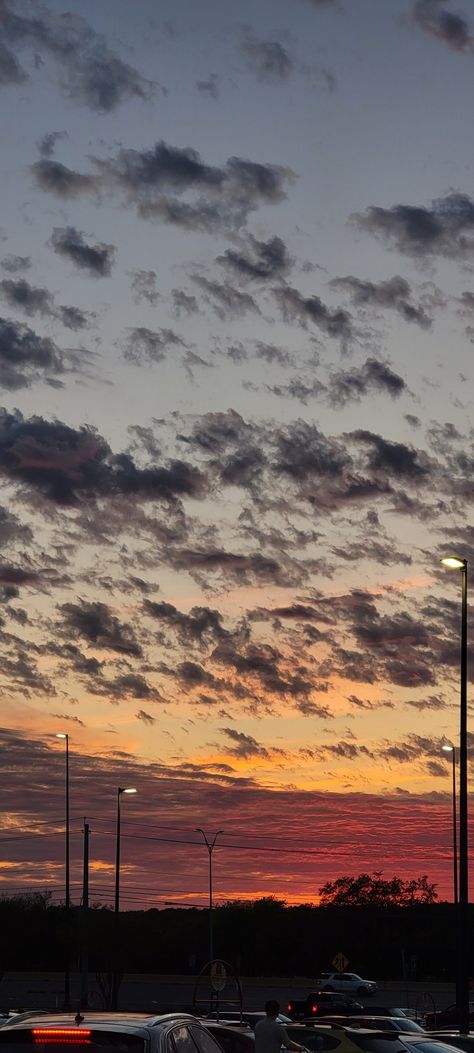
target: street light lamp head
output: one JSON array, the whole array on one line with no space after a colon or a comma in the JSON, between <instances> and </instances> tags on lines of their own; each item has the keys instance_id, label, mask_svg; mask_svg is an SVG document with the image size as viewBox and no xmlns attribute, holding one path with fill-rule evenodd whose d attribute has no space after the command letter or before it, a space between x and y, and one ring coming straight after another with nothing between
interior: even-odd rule
<instances>
[{"instance_id":1,"label":"street light lamp head","mask_svg":"<svg viewBox=\"0 0 474 1053\"><path fill-rule=\"evenodd\" d=\"M442 750L447 752L451 752L455 749L454 745L450 744L445 744L442 746Z\"/></svg>"},{"instance_id":2,"label":"street light lamp head","mask_svg":"<svg viewBox=\"0 0 474 1053\"><path fill-rule=\"evenodd\" d=\"M134 794L138 792L136 788L129 787L125 788L119 787L118 789L118 793L120 794L124 793L125 794Z\"/></svg>"},{"instance_id":3,"label":"street light lamp head","mask_svg":"<svg viewBox=\"0 0 474 1053\"><path fill-rule=\"evenodd\" d=\"M453 557L449 556L441 559L440 562L443 565L453 569L462 569L466 567L467 560L457 557Z\"/></svg>"},{"instance_id":4,"label":"street light lamp head","mask_svg":"<svg viewBox=\"0 0 474 1053\"><path fill-rule=\"evenodd\" d=\"M56 733L55 736L56 737L60 739L67 739L68 737L69 736L65 733Z\"/></svg>"}]
</instances>

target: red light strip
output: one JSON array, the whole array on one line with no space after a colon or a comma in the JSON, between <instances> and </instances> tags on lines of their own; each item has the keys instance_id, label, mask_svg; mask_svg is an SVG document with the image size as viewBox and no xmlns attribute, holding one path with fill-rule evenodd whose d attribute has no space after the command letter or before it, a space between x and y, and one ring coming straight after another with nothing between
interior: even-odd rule
<instances>
[{"instance_id":1,"label":"red light strip","mask_svg":"<svg viewBox=\"0 0 474 1053\"><path fill-rule=\"evenodd\" d=\"M60 1036L73 1036L90 1037L92 1033L90 1029L74 1028L33 1028L31 1033L35 1036L49 1036L53 1035Z\"/></svg>"},{"instance_id":2,"label":"red light strip","mask_svg":"<svg viewBox=\"0 0 474 1053\"><path fill-rule=\"evenodd\" d=\"M35 1043L46 1042L52 1043L77 1044L90 1044L92 1033L90 1029L72 1028L33 1028L32 1033Z\"/></svg>"}]
</instances>

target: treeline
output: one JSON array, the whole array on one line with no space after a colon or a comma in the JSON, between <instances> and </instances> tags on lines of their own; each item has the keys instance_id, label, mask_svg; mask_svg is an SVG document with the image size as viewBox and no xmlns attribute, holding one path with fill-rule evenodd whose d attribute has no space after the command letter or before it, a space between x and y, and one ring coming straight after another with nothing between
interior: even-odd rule
<instances>
[{"instance_id":1,"label":"treeline","mask_svg":"<svg viewBox=\"0 0 474 1053\"><path fill-rule=\"evenodd\" d=\"M449 903L417 903L411 906L287 906L278 900L266 898L250 903L230 903L213 910L214 955L230 962L240 976L316 976L320 970L330 968L334 956L341 951L348 960L350 969L377 980L454 980L456 967L455 940L455 908ZM207 909L181 908L121 912L118 927L112 909L96 907L86 913L75 907L68 914L63 906L51 905L44 896L0 900L0 971L54 971L63 969L68 946L72 968L79 967L81 946L88 949L89 971L106 971L117 960L124 972L196 974L208 960L209 918ZM469 969L474 974L474 960ZM474 920L471 912L470 929Z\"/></svg>"}]
</instances>

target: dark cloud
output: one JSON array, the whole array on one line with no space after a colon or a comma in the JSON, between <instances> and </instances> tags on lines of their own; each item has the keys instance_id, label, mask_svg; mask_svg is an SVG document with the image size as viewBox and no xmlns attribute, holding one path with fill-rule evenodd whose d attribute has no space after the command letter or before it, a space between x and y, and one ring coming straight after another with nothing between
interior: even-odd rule
<instances>
[{"instance_id":1,"label":"dark cloud","mask_svg":"<svg viewBox=\"0 0 474 1053\"><path fill-rule=\"evenodd\" d=\"M263 746L252 736L239 731L230 727L222 727L221 730L227 738L231 741L232 745L224 747L224 752L230 755L247 759L257 756L264 757L269 757L268 750Z\"/></svg>"},{"instance_id":2,"label":"dark cloud","mask_svg":"<svg viewBox=\"0 0 474 1053\"><path fill-rule=\"evenodd\" d=\"M177 317L180 317L183 312L187 316L198 313L199 310L197 301L195 295L187 294L184 290L172 289L173 306L174 312Z\"/></svg>"},{"instance_id":3,"label":"dark cloud","mask_svg":"<svg viewBox=\"0 0 474 1053\"><path fill-rule=\"evenodd\" d=\"M288 51L277 41L260 40L249 35L241 44L241 48L247 60L247 64L260 80L285 80L294 72L295 64Z\"/></svg>"},{"instance_id":4,"label":"dark cloud","mask_svg":"<svg viewBox=\"0 0 474 1053\"><path fill-rule=\"evenodd\" d=\"M18 410L12 413L2 410L0 414L0 473L23 487L42 493L50 500L59 505L74 505L80 499L94 501L101 497L117 495L168 501L178 496L201 496L206 488L205 476L197 469L181 461L171 460L166 467L156 464L142 468L138 467L130 456L125 454L114 456L105 440L95 431L86 427L76 430L58 421L48 422L38 416L26 420Z\"/></svg>"},{"instance_id":5,"label":"dark cloud","mask_svg":"<svg viewBox=\"0 0 474 1053\"><path fill-rule=\"evenodd\" d=\"M286 366L290 364L291 358L288 351L277 346L260 341L255 341L255 352L257 357L269 363L282 366Z\"/></svg>"},{"instance_id":6,"label":"dark cloud","mask_svg":"<svg viewBox=\"0 0 474 1053\"><path fill-rule=\"evenodd\" d=\"M350 464L350 458L346 448L343 444L328 438L314 425L301 420L292 423L276 434L276 457L273 467L273 471L296 480L304 480L316 477L338 477Z\"/></svg>"},{"instance_id":7,"label":"dark cloud","mask_svg":"<svg viewBox=\"0 0 474 1053\"><path fill-rule=\"evenodd\" d=\"M280 384L268 385L268 389L273 394L281 398L294 398L306 406L311 399L320 398L325 401L327 396L327 390L324 384L316 378L307 382L297 375L289 379L288 384Z\"/></svg>"},{"instance_id":8,"label":"dark cloud","mask_svg":"<svg viewBox=\"0 0 474 1053\"><path fill-rule=\"evenodd\" d=\"M44 5L39 6L30 2L25 3L22 14L18 12L9 4L3 0L1 33L4 40L14 47L30 46L46 60L49 68L53 59L59 66L61 86L67 95L75 101L99 113L106 113L114 110L127 98L137 97L143 99L150 98L152 84L109 49L103 36L95 32L81 15L66 12L56 13Z\"/></svg>"},{"instance_id":9,"label":"dark cloud","mask_svg":"<svg viewBox=\"0 0 474 1053\"><path fill-rule=\"evenodd\" d=\"M411 301L411 289L409 283L401 277L396 274L393 278L377 283L350 276L343 278L334 279L330 282L331 286L349 294L355 304L363 306L370 306L393 309L407 321L416 323L422 328L428 329L432 325L432 320L426 313L423 307L414 305Z\"/></svg>"},{"instance_id":10,"label":"dark cloud","mask_svg":"<svg viewBox=\"0 0 474 1053\"><path fill-rule=\"evenodd\" d=\"M302 667L293 672L284 668L282 657L276 648L268 644L250 644L243 646L241 642L237 648L233 640L229 640L218 644L212 655L213 660L235 671L239 677L249 678L250 682L255 681L271 696L300 700L309 697L313 689L312 679L307 676L307 671Z\"/></svg>"},{"instance_id":11,"label":"dark cloud","mask_svg":"<svg viewBox=\"0 0 474 1053\"><path fill-rule=\"evenodd\" d=\"M20 65L16 57L11 50L6 47L0 40L0 86L5 86L10 84L21 83L27 79L26 74Z\"/></svg>"},{"instance_id":12,"label":"dark cloud","mask_svg":"<svg viewBox=\"0 0 474 1053\"><path fill-rule=\"evenodd\" d=\"M31 167L40 188L61 197L75 197L84 193L118 193L142 218L172 224L184 229L211 232L229 227L240 227L245 223L250 213L263 204L276 204L285 198L287 185L294 179L293 171L280 166L255 162L237 157L230 157L223 167L211 166L202 161L198 152L191 148L178 148L161 141L149 150L121 149L116 156L105 160L97 158L91 159L96 171L86 175L74 171L45 158Z\"/></svg>"},{"instance_id":13,"label":"dark cloud","mask_svg":"<svg viewBox=\"0 0 474 1053\"><path fill-rule=\"evenodd\" d=\"M64 618L65 632L74 632L88 641L92 645L121 654L137 657L141 656L141 649L130 626L120 622L118 618L112 614L109 607L103 603L82 601L78 603L66 603L60 608Z\"/></svg>"},{"instance_id":14,"label":"dark cloud","mask_svg":"<svg viewBox=\"0 0 474 1053\"><path fill-rule=\"evenodd\" d=\"M70 260L76 266L95 277L105 277L110 276L115 255L115 247L109 244L99 243L91 246L87 244L82 233L74 227L70 226L65 228L54 228L51 240L51 245L56 253Z\"/></svg>"},{"instance_id":15,"label":"dark cloud","mask_svg":"<svg viewBox=\"0 0 474 1053\"><path fill-rule=\"evenodd\" d=\"M117 676L112 680L98 679L94 685L89 682L89 689L95 694L99 694L115 703L119 702L123 699L145 699L152 702L157 702L162 701L161 697L158 691L149 684L145 677L138 673L127 673Z\"/></svg>"},{"instance_id":16,"label":"dark cloud","mask_svg":"<svg viewBox=\"0 0 474 1053\"><path fill-rule=\"evenodd\" d=\"M163 361L172 349L185 347L184 341L171 329L162 329L156 331L143 327L137 327L130 330L124 345L124 358L137 365L156 363Z\"/></svg>"},{"instance_id":17,"label":"dark cloud","mask_svg":"<svg viewBox=\"0 0 474 1053\"><path fill-rule=\"evenodd\" d=\"M66 328L77 331L88 326L88 315L77 307L62 305L56 307L53 295L46 288L33 286L24 279L5 279L0 282L0 295L10 306L23 311L29 316L37 315L58 319Z\"/></svg>"},{"instance_id":18,"label":"dark cloud","mask_svg":"<svg viewBox=\"0 0 474 1053\"><path fill-rule=\"evenodd\" d=\"M180 640L184 643L193 643L198 645L226 639L229 634L223 627L222 623L223 619L219 611L206 607L193 607L188 614L180 611L174 605L164 602L158 603L144 599L144 612L154 619L159 621L176 632Z\"/></svg>"},{"instance_id":19,"label":"dark cloud","mask_svg":"<svg viewBox=\"0 0 474 1053\"><path fill-rule=\"evenodd\" d=\"M228 249L222 256L216 257L218 262L226 266L241 277L262 280L267 280L272 278L283 277L291 267L292 262L287 249L281 238L275 236L266 241L260 241L249 234L242 251L238 252L233 249Z\"/></svg>"},{"instance_id":20,"label":"dark cloud","mask_svg":"<svg viewBox=\"0 0 474 1053\"><path fill-rule=\"evenodd\" d=\"M379 391L388 394L393 398L399 397L406 389L406 385L403 379L397 374L393 372L387 364L373 358L368 358L361 367L336 372L331 376L327 391L328 400L335 406L343 406L349 401L356 401L373 391Z\"/></svg>"},{"instance_id":21,"label":"dark cloud","mask_svg":"<svg viewBox=\"0 0 474 1053\"><path fill-rule=\"evenodd\" d=\"M185 660L178 665L177 674L179 681L187 687L191 688L200 687L218 687L220 682L210 673L205 670L201 664L189 660Z\"/></svg>"},{"instance_id":22,"label":"dark cloud","mask_svg":"<svg viewBox=\"0 0 474 1053\"><path fill-rule=\"evenodd\" d=\"M39 142L38 147L42 158L50 158L53 156L57 142L68 137L67 133L64 130L59 132L53 132L46 135Z\"/></svg>"},{"instance_id":23,"label":"dark cloud","mask_svg":"<svg viewBox=\"0 0 474 1053\"><path fill-rule=\"evenodd\" d=\"M416 23L426 32L447 44L452 50L459 51L473 50L474 40L466 20L462 15L448 10L444 5L442 0L417 0L414 7L413 17Z\"/></svg>"},{"instance_id":24,"label":"dark cloud","mask_svg":"<svg viewBox=\"0 0 474 1053\"><path fill-rule=\"evenodd\" d=\"M429 695L431 696L426 696L419 699L407 699L405 704L419 711L425 710L430 711L442 710L447 708L447 704L444 699L436 695Z\"/></svg>"},{"instance_id":25,"label":"dark cloud","mask_svg":"<svg viewBox=\"0 0 474 1053\"><path fill-rule=\"evenodd\" d=\"M352 216L353 222L360 228L380 237L389 244L393 245L400 253L422 259L433 256L438 256L463 261L471 258L474 247L474 203L468 195L456 192L452 192L443 198L435 199L429 208L421 206L396 205L388 209L371 205L364 213L357 213Z\"/></svg>"},{"instance_id":26,"label":"dark cloud","mask_svg":"<svg viewBox=\"0 0 474 1053\"><path fill-rule=\"evenodd\" d=\"M156 723L155 718L143 710L139 710L136 715L136 718L144 723L149 726L153 726Z\"/></svg>"},{"instance_id":27,"label":"dark cloud","mask_svg":"<svg viewBox=\"0 0 474 1053\"><path fill-rule=\"evenodd\" d=\"M145 301L155 307L161 297L156 287L156 282L157 276L155 271L151 270L140 270L131 272L132 279L131 284L132 295L135 303L139 304Z\"/></svg>"},{"instance_id":28,"label":"dark cloud","mask_svg":"<svg viewBox=\"0 0 474 1053\"><path fill-rule=\"evenodd\" d=\"M64 327L76 332L88 327L89 323L89 315L80 309L74 306L62 305L57 308L56 315Z\"/></svg>"},{"instance_id":29,"label":"dark cloud","mask_svg":"<svg viewBox=\"0 0 474 1053\"><path fill-rule=\"evenodd\" d=\"M51 339L38 336L29 326L0 318L0 386L8 390L15 390L26 387L41 378L46 380L60 376L64 370L63 356Z\"/></svg>"},{"instance_id":30,"label":"dark cloud","mask_svg":"<svg viewBox=\"0 0 474 1053\"><path fill-rule=\"evenodd\" d=\"M214 74L210 74L207 80L200 80L196 82L196 88L200 93L207 94L215 101L218 101L219 95L218 77Z\"/></svg>"},{"instance_id":31,"label":"dark cloud","mask_svg":"<svg viewBox=\"0 0 474 1053\"><path fill-rule=\"evenodd\" d=\"M241 317L249 312L260 313L259 308L254 298L249 294L236 289L230 282L221 283L215 280L211 280L196 274L193 279L199 286L205 295L205 299L212 305L218 317L224 320Z\"/></svg>"},{"instance_id":32,"label":"dark cloud","mask_svg":"<svg viewBox=\"0 0 474 1053\"><path fill-rule=\"evenodd\" d=\"M49 316L54 315L53 298L51 294L46 288L34 287L24 279L5 279L0 282L0 295L10 306L22 309L27 315L32 316L36 314Z\"/></svg>"},{"instance_id":33,"label":"dark cloud","mask_svg":"<svg viewBox=\"0 0 474 1053\"><path fill-rule=\"evenodd\" d=\"M17 255L9 255L2 260L1 263L2 268L9 273L15 274L23 270L28 270L31 266L31 257L27 256L25 257Z\"/></svg>"},{"instance_id":34,"label":"dark cloud","mask_svg":"<svg viewBox=\"0 0 474 1053\"><path fill-rule=\"evenodd\" d=\"M177 569L192 571L204 571L208 573L223 573L227 579L231 579L242 585L249 584L259 581L269 581L284 586L287 582L287 576L286 569L274 558L259 552L248 555L224 550L210 549L200 550L176 550L171 557L173 566Z\"/></svg>"},{"instance_id":35,"label":"dark cloud","mask_svg":"<svg viewBox=\"0 0 474 1053\"><path fill-rule=\"evenodd\" d=\"M85 723L77 716L63 713L51 713L51 717L58 719L60 721L72 722L81 727L86 727Z\"/></svg>"},{"instance_id":36,"label":"dark cloud","mask_svg":"<svg viewBox=\"0 0 474 1053\"><path fill-rule=\"evenodd\" d=\"M283 316L286 321L298 321L305 327L309 322L314 324L329 336L339 338L345 343L350 340L353 335L353 331L351 315L346 311L340 308L332 310L325 305L318 296L303 297L296 289L288 286L274 289L274 294Z\"/></svg>"},{"instance_id":37,"label":"dark cloud","mask_svg":"<svg viewBox=\"0 0 474 1053\"><path fill-rule=\"evenodd\" d=\"M370 467L376 471L385 471L396 476L421 481L429 475L430 469L428 459L424 453L416 450L412 447L402 443L388 441L381 436L368 431L359 430L352 433L352 438L361 443L370 447L369 461Z\"/></svg>"},{"instance_id":38,"label":"dark cloud","mask_svg":"<svg viewBox=\"0 0 474 1053\"><path fill-rule=\"evenodd\" d=\"M46 157L32 164L31 171L38 186L44 191L51 193L64 200L72 200L86 193L97 193L99 186L99 182L96 176L76 172L59 162Z\"/></svg>"}]
</instances>

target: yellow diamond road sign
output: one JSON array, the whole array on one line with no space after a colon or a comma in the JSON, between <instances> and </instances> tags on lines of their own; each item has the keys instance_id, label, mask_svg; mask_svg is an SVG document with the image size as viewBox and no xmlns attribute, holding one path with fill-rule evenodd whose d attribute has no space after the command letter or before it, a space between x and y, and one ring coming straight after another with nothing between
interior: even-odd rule
<instances>
[{"instance_id":1,"label":"yellow diamond road sign","mask_svg":"<svg viewBox=\"0 0 474 1053\"><path fill-rule=\"evenodd\" d=\"M343 953L344 952L338 952L332 961L332 964L336 970L340 972L344 971L349 963L349 961Z\"/></svg>"}]
</instances>

